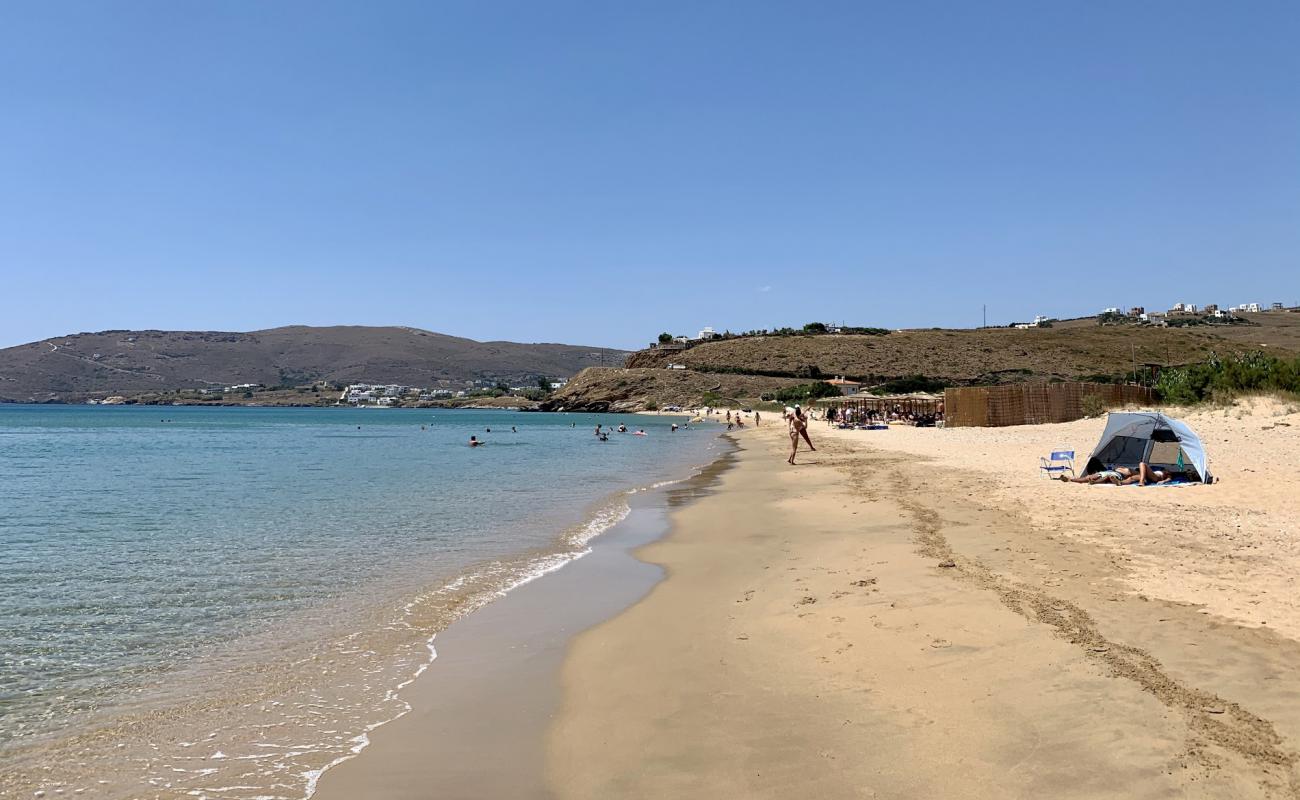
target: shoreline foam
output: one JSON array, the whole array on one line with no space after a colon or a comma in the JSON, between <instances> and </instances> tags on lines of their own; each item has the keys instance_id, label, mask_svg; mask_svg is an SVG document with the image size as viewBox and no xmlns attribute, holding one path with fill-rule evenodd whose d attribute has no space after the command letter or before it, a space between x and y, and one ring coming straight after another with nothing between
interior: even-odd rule
<instances>
[{"instance_id":1,"label":"shoreline foam","mask_svg":"<svg viewBox=\"0 0 1300 800\"><path fill-rule=\"evenodd\" d=\"M411 702L419 707L416 720L406 717L382 733L386 741L341 765L341 773L326 772L320 798L349 798L364 790L366 796L387 796L382 787L413 780L408 786L425 787L435 782L457 796L493 796L528 797L541 790L540 744L547 714L520 708L544 706L559 685L553 672L557 671L567 642L576 630L608 618L660 579L658 572L632 557L631 549L666 534L673 493L690 494L694 484L709 483L728 462L728 452L688 476L627 490L625 497L636 498L637 506L616 514L598 542L591 536L574 538L592 544L548 575L548 581L529 580L518 585L525 591L511 594L457 621L443 635L459 639L450 663L441 662L437 682L427 678L411 686ZM502 712L511 721L469 747L461 741L480 728L483 716ZM451 759L432 743L446 741L452 734L465 751ZM519 693L518 706L501 703L498 693ZM492 765L465 775L466 763L478 761ZM535 767L522 766L535 754L539 760Z\"/></svg>"}]
</instances>

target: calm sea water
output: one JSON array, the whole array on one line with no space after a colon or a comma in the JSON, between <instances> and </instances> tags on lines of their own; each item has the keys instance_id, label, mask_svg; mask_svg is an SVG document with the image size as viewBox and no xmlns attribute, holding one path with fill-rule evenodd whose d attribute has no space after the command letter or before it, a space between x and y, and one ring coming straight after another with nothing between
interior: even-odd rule
<instances>
[{"instance_id":1,"label":"calm sea water","mask_svg":"<svg viewBox=\"0 0 1300 800\"><path fill-rule=\"evenodd\" d=\"M394 690L422 670L431 658L430 637L457 616L581 553L587 540L625 515L627 492L684 476L715 457L716 429L669 431L670 417L626 417L620 420L650 436L616 435L603 444L591 434L596 423L617 425L619 417L494 411L21 406L0 406L0 791L86 788L100 796L302 797L323 767L363 745L365 731L403 712ZM488 442L482 449L465 446L471 433Z\"/></svg>"}]
</instances>

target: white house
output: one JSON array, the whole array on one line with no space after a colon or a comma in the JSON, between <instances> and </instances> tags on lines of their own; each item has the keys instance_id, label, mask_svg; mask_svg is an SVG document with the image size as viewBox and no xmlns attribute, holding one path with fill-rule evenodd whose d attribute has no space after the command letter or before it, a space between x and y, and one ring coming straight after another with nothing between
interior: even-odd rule
<instances>
[{"instance_id":1,"label":"white house","mask_svg":"<svg viewBox=\"0 0 1300 800\"><path fill-rule=\"evenodd\" d=\"M1247 303L1241 305L1238 307L1241 312L1250 313L1261 313L1261 308L1259 303Z\"/></svg>"},{"instance_id":2,"label":"white house","mask_svg":"<svg viewBox=\"0 0 1300 800\"><path fill-rule=\"evenodd\" d=\"M710 340L718 337L720 335L711 327L704 327L699 333L697 338L701 340Z\"/></svg>"},{"instance_id":3,"label":"white house","mask_svg":"<svg viewBox=\"0 0 1300 800\"><path fill-rule=\"evenodd\" d=\"M1118 307L1110 307L1103 309L1102 314L1113 314L1117 315L1122 313Z\"/></svg>"},{"instance_id":4,"label":"white house","mask_svg":"<svg viewBox=\"0 0 1300 800\"><path fill-rule=\"evenodd\" d=\"M842 396L846 396L856 394L861 390L862 384L859 382L846 379L844 376L839 376L826 382L839 390Z\"/></svg>"}]
</instances>

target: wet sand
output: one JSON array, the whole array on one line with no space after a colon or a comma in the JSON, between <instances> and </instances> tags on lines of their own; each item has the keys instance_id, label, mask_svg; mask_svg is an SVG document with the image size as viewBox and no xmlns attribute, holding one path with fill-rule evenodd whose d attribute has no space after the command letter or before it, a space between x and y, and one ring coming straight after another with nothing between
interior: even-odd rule
<instances>
[{"instance_id":1,"label":"wet sand","mask_svg":"<svg viewBox=\"0 0 1300 800\"><path fill-rule=\"evenodd\" d=\"M523 800L552 797L543 779L545 732L560 700L558 675L567 645L575 634L613 616L639 599L662 577L662 569L634 558L632 550L665 534L670 510L708 494L731 460L726 455L697 476L674 486L631 496L629 516L592 543L592 552L563 568L523 586L453 624L436 638L437 657L428 670L400 695L412 708L408 714L371 732L369 745L357 756L326 771L318 783L315 800L397 800L509 798Z\"/></svg>"},{"instance_id":2,"label":"wet sand","mask_svg":"<svg viewBox=\"0 0 1300 800\"><path fill-rule=\"evenodd\" d=\"M1145 537L1142 564L1103 536L1145 514L1129 496L1074 494L1072 515L1044 516L1034 504L1050 492L1091 491L1044 482L1010 492L997 472L963 462L963 453L981 445L995 463L1010 434L911 431L935 451L873 445L865 432L811 431L821 448L792 468L783 463L784 425L738 432L743 450L716 493L676 512L672 534L638 553L668 574L639 604L577 637L562 667L562 703L546 737L547 782L557 798L951 797L1002 798L1297 797L1300 710L1300 643L1269 626L1232 618L1225 598L1250 589L1175 580L1189 553L1168 535ZM1149 490L1156 505L1235 505L1244 495L1213 494L1219 487ZM1295 541L1294 520L1279 530L1259 530L1256 543ZM1169 592L1148 577L1163 565ZM1184 519L1186 507L1155 512ZM1216 472L1237 476L1230 458ZM1276 564L1268 577L1300 563ZM1192 604L1199 592L1213 602Z\"/></svg>"}]
</instances>

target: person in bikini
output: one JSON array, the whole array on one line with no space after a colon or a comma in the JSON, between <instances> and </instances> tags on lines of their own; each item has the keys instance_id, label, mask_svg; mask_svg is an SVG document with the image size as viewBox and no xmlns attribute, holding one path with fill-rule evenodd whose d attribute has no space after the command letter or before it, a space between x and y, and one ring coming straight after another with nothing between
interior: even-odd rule
<instances>
[{"instance_id":1,"label":"person in bikini","mask_svg":"<svg viewBox=\"0 0 1300 800\"><path fill-rule=\"evenodd\" d=\"M1114 485L1121 485L1130 478L1135 481L1139 478L1138 471L1127 467L1119 466L1112 469L1103 470L1092 474L1079 477L1068 477L1063 474L1059 477L1061 481L1093 485L1104 483L1110 483Z\"/></svg>"},{"instance_id":2,"label":"person in bikini","mask_svg":"<svg viewBox=\"0 0 1300 800\"><path fill-rule=\"evenodd\" d=\"M795 459L801 435L806 441L807 437L806 431L807 425L806 420L797 407L789 411L786 416L789 426L789 434L792 446L791 453L787 460L789 464L795 464ZM814 450L811 445L809 441L809 447Z\"/></svg>"}]
</instances>

